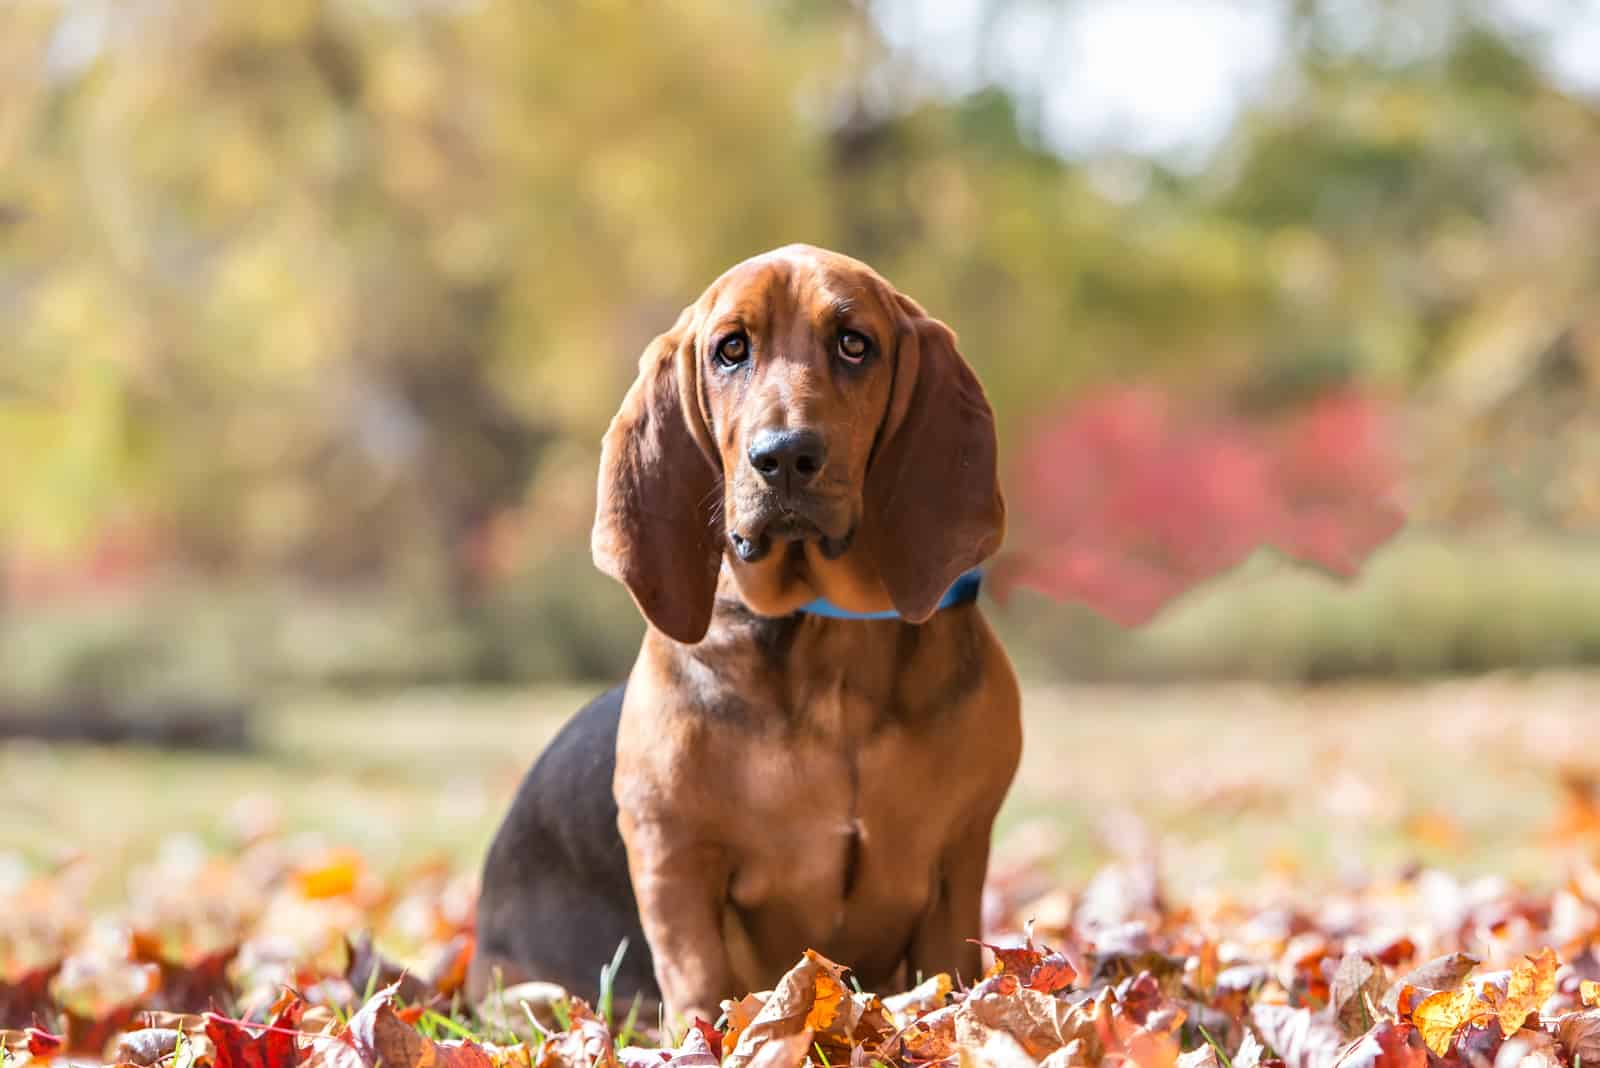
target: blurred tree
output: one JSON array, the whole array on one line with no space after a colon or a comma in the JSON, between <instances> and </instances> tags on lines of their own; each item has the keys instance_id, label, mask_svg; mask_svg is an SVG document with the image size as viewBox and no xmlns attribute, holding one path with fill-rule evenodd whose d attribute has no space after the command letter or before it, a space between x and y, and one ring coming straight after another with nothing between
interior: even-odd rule
<instances>
[{"instance_id":1,"label":"blurred tree","mask_svg":"<svg viewBox=\"0 0 1600 1068\"><path fill-rule=\"evenodd\" d=\"M595 444L644 343L728 263L794 239L836 245L871 261L957 328L1007 422L1031 419L1078 386L1127 376L1159 376L1182 389L1269 407L1354 380L1413 397L1415 461L1425 514L1460 517L1514 503L1543 522L1583 525L1600 515L1593 419L1600 350L1597 262L1586 246L1600 221L1600 119L1594 105L1561 91L1488 4L1284 1L1292 42L1273 94L1246 112L1212 168L1193 176L1117 153L1074 163L1045 149L1036 130L1040 99L990 86L953 99L883 47L867 0L542 4L497 0L281 0L277 3L42 0L0 14L0 304L13 324L0 363L0 448L11 460L0 500L0 540L26 553L69 551L100 531L141 527L188 566L416 582L470 605L487 567L538 567L581 546L589 523Z\"/></svg>"}]
</instances>

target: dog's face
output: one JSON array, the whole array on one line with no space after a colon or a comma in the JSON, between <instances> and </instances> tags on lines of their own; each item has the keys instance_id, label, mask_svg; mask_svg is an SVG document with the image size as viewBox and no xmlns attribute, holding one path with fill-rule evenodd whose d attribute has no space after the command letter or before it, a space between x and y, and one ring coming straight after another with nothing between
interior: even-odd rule
<instances>
[{"instance_id":1,"label":"dog's face","mask_svg":"<svg viewBox=\"0 0 1600 1068\"><path fill-rule=\"evenodd\" d=\"M723 478L723 522L730 548L739 563L756 564L774 553L795 553L812 542L826 560L838 559L851 547L862 520L862 500L869 460L888 411L900 317L886 284L845 258L824 253L807 255L773 254L743 263L713 285L700 320L696 349L710 432L716 444Z\"/></svg>"},{"instance_id":2,"label":"dog's face","mask_svg":"<svg viewBox=\"0 0 1600 1068\"><path fill-rule=\"evenodd\" d=\"M747 261L725 273L645 351L637 379L605 438L593 546L598 566L626 584L650 622L677 641L699 641L709 622L719 567L725 555L744 602L760 614L785 614L820 594L862 611L893 606L913 622L927 618L950 581L998 548L1005 514L996 479L993 418L978 382L955 348L954 335L865 265L848 257L807 246L790 246Z\"/></svg>"}]
</instances>

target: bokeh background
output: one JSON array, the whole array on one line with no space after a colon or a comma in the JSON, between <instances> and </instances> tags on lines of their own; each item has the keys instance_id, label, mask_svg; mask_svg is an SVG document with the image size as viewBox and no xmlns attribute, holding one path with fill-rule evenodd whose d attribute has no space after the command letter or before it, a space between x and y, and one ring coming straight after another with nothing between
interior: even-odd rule
<instances>
[{"instance_id":1,"label":"bokeh background","mask_svg":"<svg viewBox=\"0 0 1600 1068\"><path fill-rule=\"evenodd\" d=\"M867 260L957 329L998 410L1019 543L1016 592L990 608L1029 683L1030 762L1008 823L1028 846L1092 864L1100 817L1129 806L1191 844L1223 836L1198 874L1410 857L1539 871L1537 828L1590 811L1590 665L1600 654L1600 7L1583 0L799 0L537 3L511 0L17 0L0 7L0 650L0 780L13 873L34 871L69 846L121 864L192 828L202 846L267 816L381 851L437 849L474 864L517 774L587 685L625 673L642 628L626 595L588 563L597 443L647 341L729 263L791 240L833 246ZM1287 495L1322 501L1308 525L1266 523L1256 479L1263 463L1295 467ZM1139 483L1132 502L1093 480L1108 469ZM1151 760L1185 768L1152 795Z\"/></svg>"}]
</instances>

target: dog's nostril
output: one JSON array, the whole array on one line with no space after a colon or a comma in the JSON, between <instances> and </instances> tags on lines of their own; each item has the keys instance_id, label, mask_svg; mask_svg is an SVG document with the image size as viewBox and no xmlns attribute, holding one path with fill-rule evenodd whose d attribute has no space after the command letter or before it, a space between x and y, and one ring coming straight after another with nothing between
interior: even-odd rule
<instances>
[{"instance_id":1,"label":"dog's nostril","mask_svg":"<svg viewBox=\"0 0 1600 1068\"><path fill-rule=\"evenodd\" d=\"M793 479L809 480L816 476L823 467L826 457L822 439L815 431L801 429L797 430L767 430L758 434L752 443L747 454L753 468L769 481L778 482L787 472Z\"/></svg>"}]
</instances>

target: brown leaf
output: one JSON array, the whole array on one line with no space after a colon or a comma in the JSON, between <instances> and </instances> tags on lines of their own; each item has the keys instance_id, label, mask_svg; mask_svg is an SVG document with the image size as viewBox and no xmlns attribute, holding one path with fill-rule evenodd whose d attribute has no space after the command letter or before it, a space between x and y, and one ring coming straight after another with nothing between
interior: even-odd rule
<instances>
[{"instance_id":1,"label":"brown leaf","mask_svg":"<svg viewBox=\"0 0 1600 1068\"><path fill-rule=\"evenodd\" d=\"M980 1046L963 1046L958 1049L958 1068L1037 1068L1037 1062L1016 1039L1002 1031L993 1031L988 1033Z\"/></svg>"},{"instance_id":2,"label":"brown leaf","mask_svg":"<svg viewBox=\"0 0 1600 1068\"><path fill-rule=\"evenodd\" d=\"M1384 995L1382 1007L1389 1012L1403 1015L1398 1005L1399 997L1408 985L1426 993L1455 989L1481 961L1467 954L1457 952L1433 959L1395 981Z\"/></svg>"},{"instance_id":3,"label":"brown leaf","mask_svg":"<svg viewBox=\"0 0 1600 1068\"><path fill-rule=\"evenodd\" d=\"M173 959L165 953L159 939L150 931L134 931L129 938L128 960L155 965L159 973L159 986L146 1007L153 1009L183 1012L199 1012L218 1009L232 1004L232 988L226 972L238 954L240 947L234 944L201 955L190 960Z\"/></svg>"},{"instance_id":4,"label":"brown leaf","mask_svg":"<svg viewBox=\"0 0 1600 1068\"><path fill-rule=\"evenodd\" d=\"M955 1015L965 1007L961 1005L950 1005L925 1014L900 1032L898 1042L907 1060L918 1062L943 1061L955 1054L956 1042Z\"/></svg>"},{"instance_id":5,"label":"brown leaf","mask_svg":"<svg viewBox=\"0 0 1600 1068\"><path fill-rule=\"evenodd\" d=\"M1600 1064L1600 1009L1591 1009L1562 1016L1556 1020L1556 1037L1567 1057L1572 1063Z\"/></svg>"},{"instance_id":6,"label":"brown leaf","mask_svg":"<svg viewBox=\"0 0 1600 1068\"><path fill-rule=\"evenodd\" d=\"M1329 1007L1345 1037L1354 1037L1364 1034L1374 1024L1368 1004L1375 1005L1380 1000L1388 984L1387 975L1382 965L1359 953L1349 953L1343 958L1330 984Z\"/></svg>"},{"instance_id":7,"label":"brown leaf","mask_svg":"<svg viewBox=\"0 0 1600 1068\"><path fill-rule=\"evenodd\" d=\"M749 1062L749 1068L797 1068L805 1062L813 1044L814 1034L807 1029L791 1035L774 1036L760 1046Z\"/></svg>"},{"instance_id":8,"label":"brown leaf","mask_svg":"<svg viewBox=\"0 0 1600 1068\"><path fill-rule=\"evenodd\" d=\"M956 1041L960 1045L982 1046L992 1030L1004 1031L1018 1041L1029 1056L1039 1060L1084 1032L1086 1022L1072 1007L1056 998L1020 985L1012 975L997 975L978 984L958 1007L954 1016Z\"/></svg>"},{"instance_id":9,"label":"brown leaf","mask_svg":"<svg viewBox=\"0 0 1600 1068\"><path fill-rule=\"evenodd\" d=\"M177 1029L151 1027L127 1033L119 1041L115 1055L116 1061L146 1066L152 1066L174 1052L183 1034Z\"/></svg>"},{"instance_id":10,"label":"brown leaf","mask_svg":"<svg viewBox=\"0 0 1600 1068\"><path fill-rule=\"evenodd\" d=\"M1288 1068L1331 1068L1348 1042L1331 1021L1313 1015L1308 1009L1258 1003L1251 1008L1250 1021L1263 1043L1278 1054Z\"/></svg>"},{"instance_id":11,"label":"brown leaf","mask_svg":"<svg viewBox=\"0 0 1600 1068\"><path fill-rule=\"evenodd\" d=\"M354 1050L366 1068L375 1068L380 1064L385 1068L492 1068L492 1063L481 1047L471 1042L436 1042L421 1034L397 1015L393 1005L397 992L397 986L391 986L376 994L350 1020L338 1040ZM607 1034L604 1048L610 1058L607 1068L616 1068L615 1054ZM573 1014L574 1026L578 1025L581 1002L575 1001ZM547 1053L554 1040L545 1046Z\"/></svg>"},{"instance_id":12,"label":"brown leaf","mask_svg":"<svg viewBox=\"0 0 1600 1068\"><path fill-rule=\"evenodd\" d=\"M750 1023L738 1031L737 1041L725 1059L726 1068L747 1068L764 1044L813 1029L816 1024L843 1038L853 1031L857 1009L853 1001L844 995L843 967L808 949L799 963L782 977Z\"/></svg>"}]
</instances>

